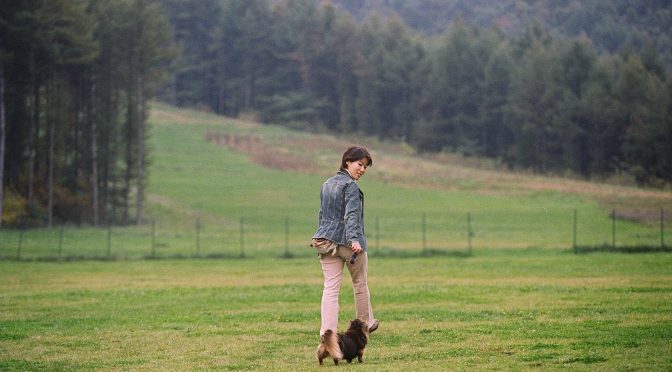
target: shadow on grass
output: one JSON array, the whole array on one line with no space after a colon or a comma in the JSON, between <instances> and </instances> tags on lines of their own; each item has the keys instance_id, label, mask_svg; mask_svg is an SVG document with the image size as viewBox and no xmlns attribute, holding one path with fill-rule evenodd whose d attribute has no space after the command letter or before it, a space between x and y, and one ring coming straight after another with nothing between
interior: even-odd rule
<instances>
[{"instance_id":1,"label":"shadow on grass","mask_svg":"<svg viewBox=\"0 0 672 372\"><path fill-rule=\"evenodd\" d=\"M299 258L303 258L306 256L302 255L297 255L292 253L288 251L286 251L284 252L278 256L277 257L281 259L290 259Z\"/></svg>"},{"instance_id":2,"label":"shadow on grass","mask_svg":"<svg viewBox=\"0 0 672 372\"><path fill-rule=\"evenodd\" d=\"M578 246L573 249L572 252L578 254L584 254L601 252L620 253L630 254L647 253L659 253L663 252L667 253L672 252L672 247L662 246L650 246L646 245L636 246L617 246L615 247L611 245L601 245L597 246Z\"/></svg>"},{"instance_id":3,"label":"shadow on grass","mask_svg":"<svg viewBox=\"0 0 672 372\"><path fill-rule=\"evenodd\" d=\"M214 253L216 254L196 255L180 255L182 254L154 256L150 255L129 257L127 256L90 256L80 255L56 256L24 257L17 258L16 256L0 256L0 261L33 262L67 262L90 261L113 262L118 261L165 260L204 260L215 259L228 260L253 259L253 257L237 254L224 254Z\"/></svg>"},{"instance_id":4,"label":"shadow on grass","mask_svg":"<svg viewBox=\"0 0 672 372\"><path fill-rule=\"evenodd\" d=\"M472 253L468 251L462 251L443 249L410 250L394 249L384 249L382 250L378 249L372 252L368 252L370 257L390 258L411 258L434 257L468 257L472 256ZM290 252L284 252L276 257L283 259L305 258L305 255L297 255Z\"/></svg>"},{"instance_id":5,"label":"shadow on grass","mask_svg":"<svg viewBox=\"0 0 672 372\"><path fill-rule=\"evenodd\" d=\"M205 260L210 259L229 260L254 259L254 256L250 256L238 254L230 254L214 253L216 254L196 255L184 255L180 254L172 255L150 255L129 257L127 256L91 256L79 255L57 256L26 257L6 256L0 256L0 261L37 262L65 262L88 261L128 261L151 260L196 260L201 259ZM406 250L400 249L384 249L375 251L369 253L370 257L385 258L411 258L454 257L464 258L473 256L471 251L461 250L438 249L414 250L410 249ZM304 254L297 254L286 251L274 257L281 259L299 259L309 257Z\"/></svg>"},{"instance_id":6,"label":"shadow on grass","mask_svg":"<svg viewBox=\"0 0 672 372\"><path fill-rule=\"evenodd\" d=\"M112 262L117 261L166 260L230 260L253 259L260 257L236 253L212 253L201 255L193 254L189 255L183 254L166 255L122 256L114 255L110 256L104 255L97 256L93 255L44 256L34 257L18 257L14 255L0 255L0 261L31 262L65 262L88 261ZM471 250L441 249L432 248L423 250L413 249L381 248L369 252L369 257L384 258L397 258L401 259L416 258L446 257L465 258L471 257L475 254ZM605 253L636 254L649 253L672 253L672 247L666 246L623 246L600 245L596 246L580 246L564 250L564 252L576 254ZM289 251L285 251L275 256L275 258L289 260L306 258L313 255L293 253Z\"/></svg>"},{"instance_id":7,"label":"shadow on grass","mask_svg":"<svg viewBox=\"0 0 672 372\"><path fill-rule=\"evenodd\" d=\"M438 249L412 250L391 249L381 249L371 253L370 257L395 258L411 258L434 257L470 257L474 254L470 251L464 250Z\"/></svg>"},{"instance_id":8,"label":"shadow on grass","mask_svg":"<svg viewBox=\"0 0 672 372\"><path fill-rule=\"evenodd\" d=\"M237 254L215 253L200 255L179 255L156 256L148 255L140 259L150 260L173 259L228 259L241 259L254 258L241 254Z\"/></svg>"}]
</instances>

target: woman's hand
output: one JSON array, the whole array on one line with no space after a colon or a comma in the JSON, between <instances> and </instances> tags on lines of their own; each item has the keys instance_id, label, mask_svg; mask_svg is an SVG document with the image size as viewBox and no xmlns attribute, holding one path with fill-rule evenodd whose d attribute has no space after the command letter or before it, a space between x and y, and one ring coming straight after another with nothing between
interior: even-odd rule
<instances>
[{"instance_id":1,"label":"woman's hand","mask_svg":"<svg viewBox=\"0 0 672 372\"><path fill-rule=\"evenodd\" d=\"M351 244L351 248L353 252L358 254L362 252L362 248L359 242L352 242Z\"/></svg>"}]
</instances>

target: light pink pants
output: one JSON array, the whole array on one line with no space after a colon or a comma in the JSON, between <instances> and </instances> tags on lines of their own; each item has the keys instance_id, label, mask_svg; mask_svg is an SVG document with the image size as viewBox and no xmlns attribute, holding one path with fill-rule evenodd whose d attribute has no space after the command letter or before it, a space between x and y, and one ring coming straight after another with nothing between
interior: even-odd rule
<instances>
[{"instance_id":1,"label":"light pink pants","mask_svg":"<svg viewBox=\"0 0 672 372\"><path fill-rule=\"evenodd\" d=\"M320 260L324 278L324 285L321 303L321 324L320 335L324 334L326 330L330 329L338 332L339 303L339 292L343 274L344 265L348 267L352 280L356 313L356 317L362 321L370 327L374 321L370 300L370 295L367 282L368 258L366 252L360 253L356 259L354 264L350 264L349 260L352 254L351 248L339 245L335 255L327 254L320 256Z\"/></svg>"}]
</instances>

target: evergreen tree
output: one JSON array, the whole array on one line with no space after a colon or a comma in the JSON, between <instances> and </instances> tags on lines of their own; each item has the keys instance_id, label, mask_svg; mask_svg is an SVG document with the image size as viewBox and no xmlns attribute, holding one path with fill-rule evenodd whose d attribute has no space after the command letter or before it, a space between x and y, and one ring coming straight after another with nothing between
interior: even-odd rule
<instances>
[{"instance_id":1,"label":"evergreen tree","mask_svg":"<svg viewBox=\"0 0 672 372\"><path fill-rule=\"evenodd\" d=\"M667 95L662 81L655 75L646 70L640 59L634 55L630 55L622 66L615 88L615 92L622 114L624 131L623 136L622 149L624 164L624 168L630 171L640 183L645 184L650 182L652 178L661 176L664 163L668 161L659 159L659 154L665 153L665 149L669 144L660 141L666 137L664 132L667 106Z\"/></svg>"},{"instance_id":2,"label":"evergreen tree","mask_svg":"<svg viewBox=\"0 0 672 372\"><path fill-rule=\"evenodd\" d=\"M513 138L506 120L506 109L511 88L512 75L514 71L513 62L505 46L501 45L496 49L484 68L482 103L479 108L479 120L481 124L481 145L483 149L481 155L489 157L499 157L504 158L508 149L513 145Z\"/></svg>"},{"instance_id":3,"label":"evergreen tree","mask_svg":"<svg viewBox=\"0 0 672 372\"><path fill-rule=\"evenodd\" d=\"M562 159L561 133L563 116L561 110L563 102L567 93L559 83L560 66L558 62L559 58L552 48L546 47L540 43L536 43L524 54L518 73L514 81L511 96L511 110L513 114L512 126L517 139L515 149L515 156L519 166L533 168L541 172L552 170Z\"/></svg>"},{"instance_id":4,"label":"evergreen tree","mask_svg":"<svg viewBox=\"0 0 672 372\"><path fill-rule=\"evenodd\" d=\"M415 106L420 89L417 73L425 56L424 49L406 25L397 17L384 20L374 17L365 24L360 31L360 50L364 59L364 63L358 74L359 81L357 106L359 127L368 133L374 134L382 138L390 138L408 140L412 138L413 132L412 124L415 117Z\"/></svg>"},{"instance_id":5,"label":"evergreen tree","mask_svg":"<svg viewBox=\"0 0 672 372\"><path fill-rule=\"evenodd\" d=\"M4 67L0 59L0 226L2 226L2 220L4 200L4 168L5 146L6 128L5 115L4 94L5 88Z\"/></svg>"},{"instance_id":6,"label":"evergreen tree","mask_svg":"<svg viewBox=\"0 0 672 372\"><path fill-rule=\"evenodd\" d=\"M446 146L455 151L460 151L470 154L475 154L484 152L479 142L483 140L482 131L478 129L481 123L481 105L484 94L482 90L485 86L485 67L489 59L487 48L481 48L482 44L477 33L467 28L461 23L456 23L442 41L441 45L433 55L433 63L429 78L430 84L428 88L426 100L431 101L428 121L431 127L428 138L420 134L420 145L429 150L439 150Z\"/></svg>"},{"instance_id":7,"label":"evergreen tree","mask_svg":"<svg viewBox=\"0 0 672 372\"><path fill-rule=\"evenodd\" d=\"M603 58L598 61L585 86L578 109L578 119L582 126L586 128L587 136L587 175L601 176L612 173L618 170L622 161L620 155L620 148L622 129L619 123L621 114L618 109L618 102L614 95L614 80L617 75L614 65L615 61L611 58Z\"/></svg>"},{"instance_id":8,"label":"evergreen tree","mask_svg":"<svg viewBox=\"0 0 672 372\"><path fill-rule=\"evenodd\" d=\"M214 45L221 28L221 2L217 0L161 0L173 30L166 30L172 37L175 43L181 49L172 63L173 70L169 87L160 97L178 106L192 106L209 105L217 112L223 112L217 100L217 88L211 83L216 59L214 52Z\"/></svg>"},{"instance_id":9,"label":"evergreen tree","mask_svg":"<svg viewBox=\"0 0 672 372\"><path fill-rule=\"evenodd\" d=\"M563 128L561 132L561 140L563 148L563 162L558 167L564 167L585 176L589 175L590 162L589 147L590 137L590 125L580 115L581 98L585 95L586 87L589 83L597 61L597 56L589 43L583 40L576 40L560 47L561 83L566 89L565 99L560 109L562 114Z\"/></svg>"}]
</instances>

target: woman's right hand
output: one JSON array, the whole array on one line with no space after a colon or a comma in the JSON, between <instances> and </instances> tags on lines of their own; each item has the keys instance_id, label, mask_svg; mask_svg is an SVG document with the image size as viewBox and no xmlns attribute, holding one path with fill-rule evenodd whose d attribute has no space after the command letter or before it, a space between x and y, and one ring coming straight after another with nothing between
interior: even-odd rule
<instances>
[{"instance_id":1,"label":"woman's right hand","mask_svg":"<svg viewBox=\"0 0 672 372\"><path fill-rule=\"evenodd\" d=\"M352 242L351 244L351 248L353 252L358 254L362 252L362 248L359 242Z\"/></svg>"}]
</instances>

